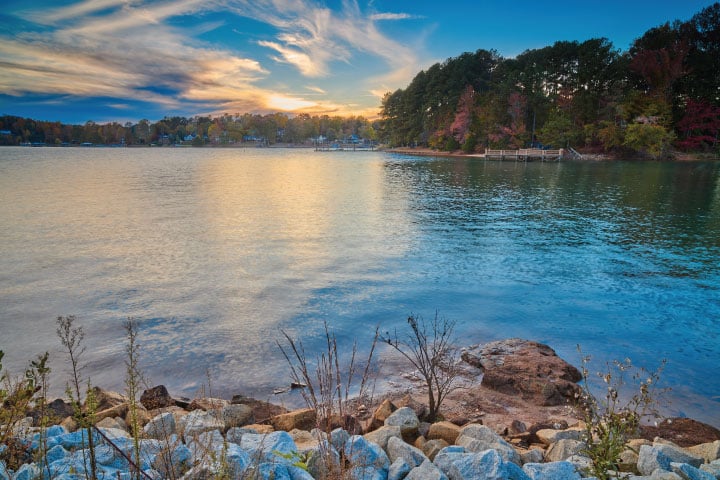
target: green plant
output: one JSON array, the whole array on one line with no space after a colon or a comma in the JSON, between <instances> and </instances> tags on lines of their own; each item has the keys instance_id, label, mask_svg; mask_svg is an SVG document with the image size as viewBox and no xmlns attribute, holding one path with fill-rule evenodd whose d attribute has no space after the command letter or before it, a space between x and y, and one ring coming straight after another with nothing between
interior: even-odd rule
<instances>
[{"instance_id":1,"label":"green plant","mask_svg":"<svg viewBox=\"0 0 720 480\"><path fill-rule=\"evenodd\" d=\"M74 411L74 418L79 428L83 430L87 436L88 455L83 448L83 461L85 468L85 476L94 480L98 478L98 470L95 455L95 441L92 429L94 422L94 414L96 410L97 402L89 379L87 379L87 387L84 409L82 403L81 386L83 382L81 372L83 368L80 361L85 349L83 344L84 336L84 329L80 326L74 327L76 316L71 315L66 317L58 316L56 333L67 353L70 364L71 381L66 385L66 393ZM88 463L90 468L88 474Z\"/></svg>"},{"instance_id":2,"label":"green plant","mask_svg":"<svg viewBox=\"0 0 720 480\"><path fill-rule=\"evenodd\" d=\"M659 397L669 389L658 389L658 381L666 363L664 359L657 371L649 372L643 368L634 367L629 359L607 363L605 372L597 372L598 376L606 386L605 394L599 397L593 394L590 386L588 365L591 360L590 356L583 356L579 345L578 350L582 356L580 406L585 421L584 440L587 446L583 451L592 461L591 474L601 480L612 478L619 469L620 456L626 449L627 440L636 434L642 421L659 417ZM633 387L638 389L631 394L627 391Z\"/></svg>"},{"instance_id":3,"label":"green plant","mask_svg":"<svg viewBox=\"0 0 720 480\"><path fill-rule=\"evenodd\" d=\"M138 328L137 323L134 319L130 318L124 324L127 339L126 352L126 371L125 382L129 408L128 409L129 426L131 435L133 440L133 461L134 465L132 470L133 480L139 480L141 477L141 470L139 466L141 462L140 439L141 431L141 427L138 414L138 403L137 398L143 377L139 367L139 356L140 346L138 343Z\"/></svg>"},{"instance_id":4,"label":"green plant","mask_svg":"<svg viewBox=\"0 0 720 480\"><path fill-rule=\"evenodd\" d=\"M423 379L428 391L428 403L429 411L426 419L432 422L437 418L441 406L448 394L460 387L458 380L461 372L457 361L458 353L453 337L455 322L443 317L436 312L434 319L428 324L419 316L412 315L406 320L411 332L407 335L401 338L396 331L391 336L388 331L380 338L404 357L416 368Z\"/></svg>"},{"instance_id":5,"label":"green plant","mask_svg":"<svg viewBox=\"0 0 720 480\"><path fill-rule=\"evenodd\" d=\"M30 445L15 436L31 408L35 407L40 413L39 426L47 425L46 410L46 393L50 368L46 365L50 354L46 352L31 362L22 378L14 378L8 371L3 371L2 362L5 353L0 350L0 444L7 447L0 452L0 459L5 460L9 469L15 469L26 460L30 452Z\"/></svg>"}]
</instances>

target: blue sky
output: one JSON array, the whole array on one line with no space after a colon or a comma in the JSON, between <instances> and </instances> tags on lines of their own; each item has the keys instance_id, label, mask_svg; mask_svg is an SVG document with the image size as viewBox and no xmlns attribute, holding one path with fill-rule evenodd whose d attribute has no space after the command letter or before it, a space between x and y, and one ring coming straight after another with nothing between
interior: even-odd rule
<instances>
[{"instance_id":1,"label":"blue sky","mask_svg":"<svg viewBox=\"0 0 720 480\"><path fill-rule=\"evenodd\" d=\"M132 0L5 0L0 11L0 113L70 123L157 120L166 115L220 114L285 112L337 115L377 116L382 94L406 86L416 73L441 60L481 48L493 49L510 58L527 49L540 48L561 40L582 40L607 36L618 49L626 50L633 40L650 28L675 19L686 20L713 2L690 0L584 0L545 2L522 0L489 1L363 0L184 0L162 1Z\"/></svg>"}]
</instances>

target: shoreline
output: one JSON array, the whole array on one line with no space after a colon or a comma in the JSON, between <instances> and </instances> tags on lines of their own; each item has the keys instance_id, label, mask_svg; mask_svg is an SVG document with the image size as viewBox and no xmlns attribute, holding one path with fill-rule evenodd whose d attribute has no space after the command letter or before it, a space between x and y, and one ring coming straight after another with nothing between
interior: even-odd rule
<instances>
[{"instance_id":1,"label":"shoreline","mask_svg":"<svg viewBox=\"0 0 720 480\"><path fill-rule=\"evenodd\" d=\"M469 154L461 151L446 152L423 147L395 147L381 150L390 153L395 153L426 157L468 158L473 158L484 159L484 155L476 153ZM696 162L705 162L720 161L720 156L702 153L687 153L676 151L672 151L671 158L664 160L638 160L639 161ZM619 158L614 155L606 153L584 153L580 152L583 158L579 159L569 159L573 161L587 161L608 162L622 160L637 160L635 159Z\"/></svg>"}]
</instances>

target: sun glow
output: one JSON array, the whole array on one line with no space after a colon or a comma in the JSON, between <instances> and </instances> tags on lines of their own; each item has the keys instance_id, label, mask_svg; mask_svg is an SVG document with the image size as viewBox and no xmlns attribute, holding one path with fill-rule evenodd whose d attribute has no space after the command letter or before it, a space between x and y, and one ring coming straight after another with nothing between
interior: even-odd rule
<instances>
[{"instance_id":1,"label":"sun glow","mask_svg":"<svg viewBox=\"0 0 720 480\"><path fill-rule=\"evenodd\" d=\"M281 95L270 95L267 100L267 104L268 108L291 112L302 109L310 109L317 106L317 103L299 98L289 97Z\"/></svg>"}]
</instances>

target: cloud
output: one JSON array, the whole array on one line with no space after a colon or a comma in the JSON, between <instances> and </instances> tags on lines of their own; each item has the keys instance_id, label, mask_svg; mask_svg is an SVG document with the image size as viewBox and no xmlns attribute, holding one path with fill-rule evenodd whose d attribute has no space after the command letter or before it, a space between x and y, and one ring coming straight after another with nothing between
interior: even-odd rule
<instances>
[{"instance_id":1,"label":"cloud","mask_svg":"<svg viewBox=\"0 0 720 480\"><path fill-rule=\"evenodd\" d=\"M378 107L353 107L353 98L375 90L396 88L409 80L417 69L418 62L414 51L389 37L377 27L380 20L410 18L402 14L365 14L355 0L342 0L339 8L332 10L312 0L87 0L50 10L23 10L22 30L0 33L0 93L18 96L33 94L84 97L105 97L110 99L106 104L121 108L131 100L148 102L174 109L187 108L228 109L259 112L275 110L349 114L362 110L365 115ZM295 87L272 85L274 63L289 65L305 78L326 78L335 75L338 64L354 68L359 59L372 61L374 76L361 87L361 74L354 77L352 86L343 84L329 91L315 86L306 86L291 77L282 77ZM271 56L239 54L232 44L210 44L205 34L232 22L233 15L250 18L271 28L258 39L250 39L237 29L240 49L245 51L251 43L268 50ZM223 19L218 21L216 16L201 24L197 16L222 11ZM323 101L308 100L301 94L286 93L293 90L305 92L305 96L322 95Z\"/></svg>"},{"instance_id":2,"label":"cloud","mask_svg":"<svg viewBox=\"0 0 720 480\"><path fill-rule=\"evenodd\" d=\"M372 15L368 18L375 21L390 20L396 20L419 19L425 17L403 13L377 13Z\"/></svg>"}]
</instances>

